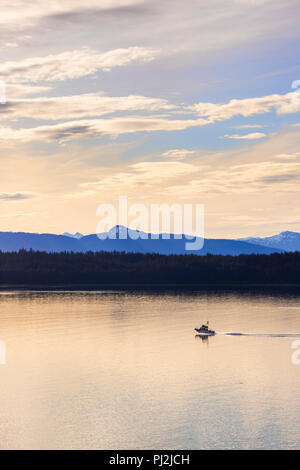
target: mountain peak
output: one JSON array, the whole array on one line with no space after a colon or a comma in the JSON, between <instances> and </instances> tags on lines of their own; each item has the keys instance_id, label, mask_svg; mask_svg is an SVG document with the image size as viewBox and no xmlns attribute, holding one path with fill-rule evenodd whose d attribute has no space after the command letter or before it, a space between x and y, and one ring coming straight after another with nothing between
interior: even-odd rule
<instances>
[{"instance_id":1,"label":"mountain peak","mask_svg":"<svg viewBox=\"0 0 300 470\"><path fill-rule=\"evenodd\" d=\"M300 234L298 232L288 231L284 231L280 233L280 235L285 237L292 236L300 236Z\"/></svg>"},{"instance_id":2,"label":"mountain peak","mask_svg":"<svg viewBox=\"0 0 300 470\"><path fill-rule=\"evenodd\" d=\"M292 251L290 252L300 251L300 233L296 232L288 231L284 231L279 234L267 237L249 237L246 239L239 239L251 243L252 243L267 247L280 249L286 251Z\"/></svg>"},{"instance_id":3,"label":"mountain peak","mask_svg":"<svg viewBox=\"0 0 300 470\"><path fill-rule=\"evenodd\" d=\"M75 234L67 233L69 232L64 232L63 235L68 237L70 238L74 238L78 240L82 238L84 236L81 233L77 232Z\"/></svg>"}]
</instances>

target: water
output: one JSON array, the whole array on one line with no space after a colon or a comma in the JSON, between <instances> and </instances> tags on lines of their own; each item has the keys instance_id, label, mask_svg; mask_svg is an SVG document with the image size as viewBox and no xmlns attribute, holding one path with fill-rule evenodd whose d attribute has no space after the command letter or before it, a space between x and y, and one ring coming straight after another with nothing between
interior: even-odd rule
<instances>
[{"instance_id":1,"label":"water","mask_svg":"<svg viewBox=\"0 0 300 470\"><path fill-rule=\"evenodd\" d=\"M155 448L176 449L227 449L300 448L300 367L291 362L292 344L297 338L289 335L300 333L300 297L225 293L151 293L100 291L1 291L0 296L0 340L5 341L7 364L0 367L0 448L5 449L147 449ZM208 319L219 334L203 340L195 335L192 329ZM239 336L225 333L244 333Z\"/></svg>"}]
</instances>

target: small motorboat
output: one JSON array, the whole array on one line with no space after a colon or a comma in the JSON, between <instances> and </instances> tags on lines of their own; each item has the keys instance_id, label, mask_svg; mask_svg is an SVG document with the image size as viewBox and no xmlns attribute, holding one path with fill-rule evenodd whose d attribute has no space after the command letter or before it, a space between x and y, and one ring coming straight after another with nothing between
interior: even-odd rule
<instances>
[{"instance_id":1,"label":"small motorboat","mask_svg":"<svg viewBox=\"0 0 300 470\"><path fill-rule=\"evenodd\" d=\"M204 324L199 328L195 328L195 331L200 335L208 335L212 336L215 335L215 331L210 329L209 328L209 322L206 323L208 324Z\"/></svg>"}]
</instances>

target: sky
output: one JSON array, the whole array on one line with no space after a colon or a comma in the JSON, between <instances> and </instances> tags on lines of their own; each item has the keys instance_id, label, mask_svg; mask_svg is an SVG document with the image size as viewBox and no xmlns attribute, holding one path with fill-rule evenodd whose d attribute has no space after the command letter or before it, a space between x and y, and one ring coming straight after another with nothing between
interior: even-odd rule
<instances>
[{"instance_id":1,"label":"sky","mask_svg":"<svg viewBox=\"0 0 300 470\"><path fill-rule=\"evenodd\" d=\"M205 209L205 237L230 238L271 235L287 230L300 231L299 185L300 179L300 95L299 27L300 0L185 0L85 0L44 1L2 0L0 22L0 160L0 231L16 231L58 233L68 232L95 233L98 221L96 211L99 204L117 204L118 196L127 196L130 204L203 204Z\"/></svg>"}]
</instances>

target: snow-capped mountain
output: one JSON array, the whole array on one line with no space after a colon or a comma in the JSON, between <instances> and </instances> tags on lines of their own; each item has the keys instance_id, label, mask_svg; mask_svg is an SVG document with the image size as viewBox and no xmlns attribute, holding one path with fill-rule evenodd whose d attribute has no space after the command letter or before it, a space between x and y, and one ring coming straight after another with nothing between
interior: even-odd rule
<instances>
[{"instance_id":1,"label":"snow-capped mountain","mask_svg":"<svg viewBox=\"0 0 300 470\"><path fill-rule=\"evenodd\" d=\"M69 232L65 232L64 231L63 236L71 237L69 238L74 238L78 240L82 238L84 236L81 233L77 232L75 234L67 233Z\"/></svg>"},{"instance_id":2,"label":"snow-capped mountain","mask_svg":"<svg viewBox=\"0 0 300 470\"><path fill-rule=\"evenodd\" d=\"M254 244L271 248L277 248L286 251L300 251L300 233L289 231L284 231L277 235L262 238L258 237L254 237L242 238L238 240Z\"/></svg>"}]
</instances>

